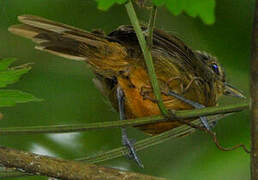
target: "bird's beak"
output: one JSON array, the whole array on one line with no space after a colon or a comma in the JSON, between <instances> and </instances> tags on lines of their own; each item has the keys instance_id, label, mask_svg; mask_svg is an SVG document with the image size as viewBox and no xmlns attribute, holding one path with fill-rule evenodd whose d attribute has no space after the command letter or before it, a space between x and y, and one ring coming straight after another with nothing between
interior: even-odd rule
<instances>
[{"instance_id":1,"label":"bird's beak","mask_svg":"<svg viewBox=\"0 0 258 180\"><path fill-rule=\"evenodd\" d=\"M225 83L225 88L223 94L227 96L231 96L239 98L246 98L240 90L227 83Z\"/></svg>"}]
</instances>

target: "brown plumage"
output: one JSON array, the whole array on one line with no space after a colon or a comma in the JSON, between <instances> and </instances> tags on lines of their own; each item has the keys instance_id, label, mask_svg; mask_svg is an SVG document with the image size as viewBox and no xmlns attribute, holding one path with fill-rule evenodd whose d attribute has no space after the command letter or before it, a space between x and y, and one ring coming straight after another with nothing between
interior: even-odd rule
<instances>
[{"instance_id":1,"label":"brown plumage","mask_svg":"<svg viewBox=\"0 0 258 180\"><path fill-rule=\"evenodd\" d=\"M133 118L160 114L159 109L154 99L144 61L134 30L131 26L121 26L106 36L99 31L90 32L52 21L39 17L28 15L18 16L18 19L22 24L11 26L8 30L15 34L31 39L37 44L36 49L48 52L66 58L75 60L84 61L91 67L96 76L94 81L99 90L108 98L117 110L116 88L118 85L123 89L125 96L126 118ZM215 58L204 53L192 50L176 37L168 34L163 31L154 29L152 54L156 72L162 92L162 97L166 108L175 110L192 109L193 107L171 96L167 96L166 93L169 89L182 95L186 98L204 105L205 106L212 106L216 105L218 97L225 93L229 93L229 87L225 85L225 80L224 73ZM147 133L154 134L160 133L178 126L179 122L163 122L138 127ZM231 88L231 95L234 90L238 93L236 89Z\"/></svg>"}]
</instances>

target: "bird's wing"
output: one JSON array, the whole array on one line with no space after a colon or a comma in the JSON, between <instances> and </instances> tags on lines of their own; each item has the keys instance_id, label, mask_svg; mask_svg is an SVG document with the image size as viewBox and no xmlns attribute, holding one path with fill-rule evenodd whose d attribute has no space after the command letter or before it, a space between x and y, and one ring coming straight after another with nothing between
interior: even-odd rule
<instances>
[{"instance_id":1,"label":"bird's wing","mask_svg":"<svg viewBox=\"0 0 258 180\"><path fill-rule=\"evenodd\" d=\"M102 35L93 33L86 31L67 25L49 20L41 17L30 15L23 15L18 17L18 20L23 24L14 25L9 27L9 31L17 35L27 38L32 39L36 44L37 42L36 49L37 49L51 53L56 55L75 60L87 60L87 58L97 56L103 56L103 53L108 56L108 52L112 53L122 47L110 46L109 41Z\"/></svg>"},{"instance_id":2,"label":"bird's wing","mask_svg":"<svg viewBox=\"0 0 258 180\"><path fill-rule=\"evenodd\" d=\"M15 34L33 40L37 45L34 47L39 50L48 52L55 55L74 60L85 61L92 67L95 72L100 74L106 77L109 77L123 68L129 63L124 61L124 57L127 55L125 50L123 46L118 43L114 42L110 42L106 36L102 34L98 33L94 33L82 30L71 26L56 22L40 17L29 15L23 15L18 17L18 20L23 24L14 25L9 28L9 31Z\"/></svg>"}]
</instances>

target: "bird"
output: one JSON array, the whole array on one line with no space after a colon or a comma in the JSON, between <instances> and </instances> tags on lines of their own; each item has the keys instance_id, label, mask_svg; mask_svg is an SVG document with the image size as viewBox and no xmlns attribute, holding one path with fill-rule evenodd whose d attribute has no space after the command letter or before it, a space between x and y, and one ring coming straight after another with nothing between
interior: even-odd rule
<instances>
[{"instance_id":1,"label":"bird","mask_svg":"<svg viewBox=\"0 0 258 180\"><path fill-rule=\"evenodd\" d=\"M135 32L133 27L129 25L122 25L106 35L102 30L87 31L40 17L31 15L22 15L17 17L21 24L13 25L9 27L9 31L14 34L30 39L36 43L36 49L69 59L86 62L95 76L93 81L98 90L110 101L112 105L120 114L120 119L130 119L158 115L161 113L154 95L141 49ZM151 53L157 77L161 91L161 97L167 110L186 110L214 106L218 105L218 98L223 95L232 96L243 98L244 96L241 91L229 84L226 80L224 70L219 63L217 58L205 52L197 50L193 50L177 37L154 27L153 36L153 43L151 49ZM167 121L150 124L137 126L137 128L146 133L152 135L156 135L179 126L183 123L176 121ZM124 145L128 146L132 157L142 166L126 133L125 128L122 128L122 141ZM147 31L146 27L142 25L142 31Z\"/></svg>"}]
</instances>

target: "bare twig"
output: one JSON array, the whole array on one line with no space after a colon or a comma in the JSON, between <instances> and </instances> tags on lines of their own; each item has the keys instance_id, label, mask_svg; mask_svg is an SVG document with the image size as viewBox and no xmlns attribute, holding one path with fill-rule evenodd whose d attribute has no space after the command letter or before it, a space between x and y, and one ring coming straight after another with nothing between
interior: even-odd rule
<instances>
[{"instance_id":1,"label":"bare twig","mask_svg":"<svg viewBox=\"0 0 258 180\"><path fill-rule=\"evenodd\" d=\"M234 146L227 148L224 147L220 145L220 144L217 138L216 133L204 127L196 125L190 122L184 120L180 120L180 122L181 122L188 125L189 126L193 128L198 129L207 133L212 137L214 142L218 148L219 149L223 151L232 151L236 149L241 148L247 153L250 153L250 150L247 149L245 145L241 144L238 144Z\"/></svg>"}]
</instances>

